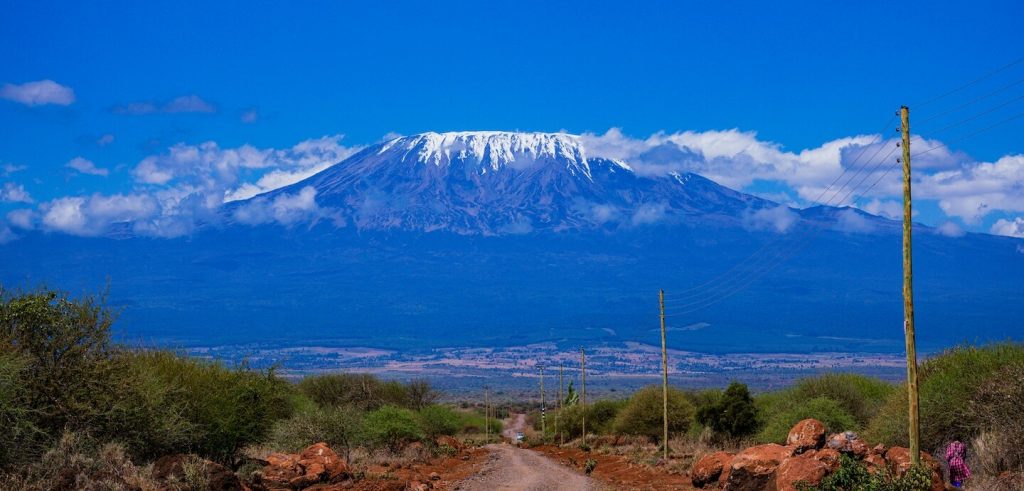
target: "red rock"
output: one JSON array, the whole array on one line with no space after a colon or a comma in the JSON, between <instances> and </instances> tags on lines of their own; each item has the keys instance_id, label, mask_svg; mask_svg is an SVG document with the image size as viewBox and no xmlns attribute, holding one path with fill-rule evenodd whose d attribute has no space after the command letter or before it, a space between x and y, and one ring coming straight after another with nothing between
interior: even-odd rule
<instances>
[{"instance_id":1,"label":"red rock","mask_svg":"<svg viewBox=\"0 0 1024 491\"><path fill-rule=\"evenodd\" d=\"M794 447L786 447L775 444L767 444L748 448L735 455L729 464L729 473L724 489L731 491L759 491L770 488L773 482L775 471L784 460L793 455Z\"/></svg>"},{"instance_id":2,"label":"red rock","mask_svg":"<svg viewBox=\"0 0 1024 491\"><path fill-rule=\"evenodd\" d=\"M818 450L806 453L806 455L825 464L828 468L830 472L834 471L839 468L841 462L840 459L840 453L833 449L826 448Z\"/></svg>"},{"instance_id":3,"label":"red rock","mask_svg":"<svg viewBox=\"0 0 1024 491\"><path fill-rule=\"evenodd\" d=\"M885 460L889 469L895 476L900 477L904 476L912 466L910 450L904 447L891 447L885 454ZM931 470L932 476L932 491L940 491L944 489L944 482L942 476L942 467L931 455L925 452L920 453L921 461Z\"/></svg>"},{"instance_id":4,"label":"red rock","mask_svg":"<svg viewBox=\"0 0 1024 491\"><path fill-rule=\"evenodd\" d=\"M339 458L334 451L324 442L320 442L307 447L299 456L299 460L313 460L322 461L334 459L335 460Z\"/></svg>"},{"instance_id":5,"label":"red rock","mask_svg":"<svg viewBox=\"0 0 1024 491\"><path fill-rule=\"evenodd\" d=\"M817 486L829 471L828 465L818 460L801 455L787 458L781 463L775 473L775 487L776 491L797 491L796 483L802 483L813 486Z\"/></svg>"},{"instance_id":6,"label":"red rock","mask_svg":"<svg viewBox=\"0 0 1024 491\"><path fill-rule=\"evenodd\" d=\"M850 455L858 459L862 459L869 451L867 444L857 436L856 432L848 431L841 433L832 435L828 439L826 447L837 451L844 454Z\"/></svg>"},{"instance_id":7,"label":"red rock","mask_svg":"<svg viewBox=\"0 0 1024 491\"><path fill-rule=\"evenodd\" d=\"M826 429L823 423L814 419L806 419L797 423L790 431L786 441L786 445L795 446L798 454L809 450L822 448L825 443Z\"/></svg>"},{"instance_id":8,"label":"red rock","mask_svg":"<svg viewBox=\"0 0 1024 491\"><path fill-rule=\"evenodd\" d=\"M443 435L438 437L434 442L439 446L446 446L454 449L460 451L465 448L464 444L457 439L450 436Z\"/></svg>"},{"instance_id":9,"label":"red rock","mask_svg":"<svg viewBox=\"0 0 1024 491\"><path fill-rule=\"evenodd\" d=\"M868 470L873 473L881 470L887 468L887 463L883 456L875 453L871 453L864 458L864 462L867 466Z\"/></svg>"},{"instance_id":10,"label":"red rock","mask_svg":"<svg viewBox=\"0 0 1024 491\"><path fill-rule=\"evenodd\" d=\"M703 488L708 484L715 482L721 477L723 471L729 464L734 454L722 451L718 451L710 454L706 454L693 465L691 472L691 481L695 487Z\"/></svg>"},{"instance_id":11,"label":"red rock","mask_svg":"<svg viewBox=\"0 0 1024 491\"><path fill-rule=\"evenodd\" d=\"M885 456L884 455L887 449L885 445L883 444L879 444L877 445L871 449L871 454L881 455Z\"/></svg>"},{"instance_id":12,"label":"red rock","mask_svg":"<svg viewBox=\"0 0 1024 491\"><path fill-rule=\"evenodd\" d=\"M286 468L294 467L298 460L298 456L290 454L276 453L272 453L265 458L267 464L271 466Z\"/></svg>"}]
</instances>

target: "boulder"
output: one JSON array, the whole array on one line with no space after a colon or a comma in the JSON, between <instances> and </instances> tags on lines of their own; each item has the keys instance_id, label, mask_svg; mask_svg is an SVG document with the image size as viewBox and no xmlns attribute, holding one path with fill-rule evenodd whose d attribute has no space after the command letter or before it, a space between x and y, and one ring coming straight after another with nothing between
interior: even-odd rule
<instances>
[{"instance_id":1,"label":"boulder","mask_svg":"<svg viewBox=\"0 0 1024 491\"><path fill-rule=\"evenodd\" d=\"M883 456L872 452L864 458L863 462L865 463L869 471L873 473L877 472L883 469L887 468L887 463Z\"/></svg>"},{"instance_id":2,"label":"boulder","mask_svg":"<svg viewBox=\"0 0 1024 491\"><path fill-rule=\"evenodd\" d=\"M221 465L194 455L184 454L175 454L159 458L153 465L153 477L159 481L168 482L184 482L186 469L190 466L199 466L205 475L209 491L248 491L248 489L231 470Z\"/></svg>"},{"instance_id":3,"label":"boulder","mask_svg":"<svg viewBox=\"0 0 1024 491\"><path fill-rule=\"evenodd\" d=\"M804 454L809 457L824 463L828 468L830 472L834 471L839 468L841 461L840 459L841 455L838 451L828 448L824 448L816 451L810 451Z\"/></svg>"},{"instance_id":4,"label":"boulder","mask_svg":"<svg viewBox=\"0 0 1024 491\"><path fill-rule=\"evenodd\" d=\"M795 453L799 454L809 450L822 448L825 443L826 429L823 423L815 419L806 419L797 423L790 431L786 441L786 445L796 447Z\"/></svg>"},{"instance_id":5,"label":"boulder","mask_svg":"<svg viewBox=\"0 0 1024 491\"><path fill-rule=\"evenodd\" d=\"M857 433L851 431L847 431L842 433L832 435L828 439L826 447L851 456L858 459L861 459L868 454L869 450L868 445L858 437Z\"/></svg>"},{"instance_id":6,"label":"boulder","mask_svg":"<svg viewBox=\"0 0 1024 491\"><path fill-rule=\"evenodd\" d=\"M723 451L719 451L702 456L693 466L691 472L691 479L692 483L695 487L702 488L709 484L717 481L721 476L723 471L729 464L734 455Z\"/></svg>"},{"instance_id":7,"label":"boulder","mask_svg":"<svg viewBox=\"0 0 1024 491\"><path fill-rule=\"evenodd\" d=\"M810 457L802 455L797 455L784 460L775 472L775 491L798 491L797 484L801 483L812 486L817 486L830 470L825 463Z\"/></svg>"},{"instance_id":8,"label":"boulder","mask_svg":"<svg viewBox=\"0 0 1024 491\"><path fill-rule=\"evenodd\" d=\"M884 456L885 453L887 449L885 445L880 443L871 449L872 454Z\"/></svg>"},{"instance_id":9,"label":"boulder","mask_svg":"<svg viewBox=\"0 0 1024 491\"><path fill-rule=\"evenodd\" d=\"M443 435L436 438L435 443L439 446L446 446L454 449L457 451L462 451L465 447L459 440L455 438L450 436Z\"/></svg>"},{"instance_id":10,"label":"boulder","mask_svg":"<svg viewBox=\"0 0 1024 491\"><path fill-rule=\"evenodd\" d=\"M325 482L336 483L348 477L348 465L328 446L322 442L309 446L298 455L274 453L266 457L267 464L262 470L262 480L266 482L270 488L284 488L301 489Z\"/></svg>"},{"instance_id":11,"label":"boulder","mask_svg":"<svg viewBox=\"0 0 1024 491\"><path fill-rule=\"evenodd\" d=\"M787 447L776 444L766 444L748 448L735 455L729 464L729 472L725 485L725 489L731 491L759 491L771 488L776 470L785 459L793 455L794 447Z\"/></svg>"},{"instance_id":12,"label":"boulder","mask_svg":"<svg viewBox=\"0 0 1024 491\"><path fill-rule=\"evenodd\" d=\"M909 449L902 447L891 447L885 454L885 460L889 470L895 477L901 477L905 475L912 466L911 455ZM944 481L942 475L942 467L931 455L925 452L921 452L920 456L922 463L926 465L931 471L932 475L932 491L940 491L945 489Z\"/></svg>"}]
</instances>

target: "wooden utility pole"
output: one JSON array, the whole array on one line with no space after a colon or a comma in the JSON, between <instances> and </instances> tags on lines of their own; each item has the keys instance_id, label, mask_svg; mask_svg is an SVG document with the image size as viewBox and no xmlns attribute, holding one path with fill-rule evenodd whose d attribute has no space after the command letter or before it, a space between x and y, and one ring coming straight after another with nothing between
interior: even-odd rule
<instances>
[{"instance_id":1,"label":"wooden utility pole","mask_svg":"<svg viewBox=\"0 0 1024 491\"><path fill-rule=\"evenodd\" d=\"M912 277L912 222L911 169L909 112L908 106L902 106L900 111L902 143L903 195L904 200L903 235L903 277L904 323L907 363L909 442L912 463L916 465L920 463L919 419L919 398L913 300Z\"/></svg>"},{"instance_id":2,"label":"wooden utility pole","mask_svg":"<svg viewBox=\"0 0 1024 491\"><path fill-rule=\"evenodd\" d=\"M563 403L564 399L563 390L563 366L560 362L559 371L559 392L558 411L556 414L556 431L559 435L560 445L564 445L564 435L560 426L560 415L563 409Z\"/></svg>"},{"instance_id":3,"label":"wooden utility pole","mask_svg":"<svg viewBox=\"0 0 1024 491\"><path fill-rule=\"evenodd\" d=\"M489 418L490 416L489 391L489 387L485 386L485 442L489 444L490 438L489 439L490 422Z\"/></svg>"},{"instance_id":4,"label":"wooden utility pole","mask_svg":"<svg viewBox=\"0 0 1024 491\"><path fill-rule=\"evenodd\" d=\"M662 360L663 382L663 457L667 461L669 452L668 441L668 430L669 426L668 419L668 373L667 354L665 312L664 290L662 288L659 292L660 322L661 332Z\"/></svg>"},{"instance_id":5,"label":"wooden utility pole","mask_svg":"<svg viewBox=\"0 0 1024 491\"><path fill-rule=\"evenodd\" d=\"M544 385L544 367L540 365L540 386L541 402L541 406L540 413L541 411L542 429L542 437L546 435L546 411Z\"/></svg>"},{"instance_id":6,"label":"wooden utility pole","mask_svg":"<svg viewBox=\"0 0 1024 491\"><path fill-rule=\"evenodd\" d=\"M586 445L586 380L585 357L585 350L581 347L580 351L581 355L581 403L582 425L582 441L583 445Z\"/></svg>"}]
</instances>

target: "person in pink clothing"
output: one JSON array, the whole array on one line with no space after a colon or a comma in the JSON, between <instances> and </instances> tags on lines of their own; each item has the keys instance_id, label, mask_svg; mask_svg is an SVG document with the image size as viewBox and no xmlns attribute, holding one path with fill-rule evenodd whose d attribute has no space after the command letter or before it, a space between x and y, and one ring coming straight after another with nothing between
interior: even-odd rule
<instances>
[{"instance_id":1,"label":"person in pink clothing","mask_svg":"<svg viewBox=\"0 0 1024 491\"><path fill-rule=\"evenodd\" d=\"M945 457L948 464L950 480L954 487L960 488L963 484L965 480L971 477L971 472L964 460L966 456L966 445L958 440L950 443L947 447L945 453Z\"/></svg>"}]
</instances>

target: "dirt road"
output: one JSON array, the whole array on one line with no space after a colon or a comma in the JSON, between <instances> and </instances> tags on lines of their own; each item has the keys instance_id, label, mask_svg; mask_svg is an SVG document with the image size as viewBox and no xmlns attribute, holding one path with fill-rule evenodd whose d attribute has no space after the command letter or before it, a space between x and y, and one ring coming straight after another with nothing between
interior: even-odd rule
<instances>
[{"instance_id":1,"label":"dirt road","mask_svg":"<svg viewBox=\"0 0 1024 491\"><path fill-rule=\"evenodd\" d=\"M509 415L511 416L503 422L505 428L502 433L507 440L511 442L515 442L517 432L524 432L526 428L526 415L521 413Z\"/></svg>"},{"instance_id":2,"label":"dirt road","mask_svg":"<svg viewBox=\"0 0 1024 491\"><path fill-rule=\"evenodd\" d=\"M456 485L455 489L466 491L516 490L531 491L562 490L599 490L603 487L590 478L569 469L534 451L520 448L507 444L494 444L484 447L491 452L481 471Z\"/></svg>"}]
</instances>

